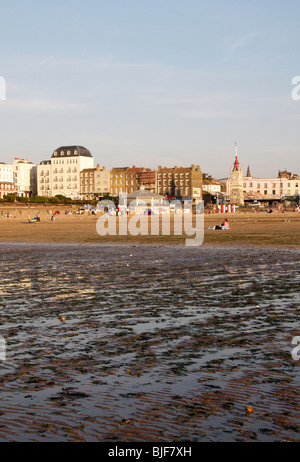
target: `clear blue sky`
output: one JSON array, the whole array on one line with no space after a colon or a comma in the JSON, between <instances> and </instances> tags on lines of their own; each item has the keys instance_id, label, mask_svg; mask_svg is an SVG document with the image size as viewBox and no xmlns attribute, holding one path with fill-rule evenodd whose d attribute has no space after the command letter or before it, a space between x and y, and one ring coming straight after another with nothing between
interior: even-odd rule
<instances>
[{"instance_id":1,"label":"clear blue sky","mask_svg":"<svg viewBox=\"0 0 300 462\"><path fill-rule=\"evenodd\" d=\"M91 150L97 163L107 167L132 165L149 167L200 164L202 170L218 178L227 176L234 159L234 144L237 140L241 164L246 169L249 163L254 176L276 176L280 168L300 174L300 103L292 100L292 78L300 74L300 1L254 0L246 2L231 0L204 1L200 0L55 0L49 2L33 0L9 0L0 3L0 75L5 77L7 85L7 101L0 101L0 161L11 163L14 156L22 156L37 163L50 157L55 148L69 144L81 144Z\"/></svg>"}]
</instances>

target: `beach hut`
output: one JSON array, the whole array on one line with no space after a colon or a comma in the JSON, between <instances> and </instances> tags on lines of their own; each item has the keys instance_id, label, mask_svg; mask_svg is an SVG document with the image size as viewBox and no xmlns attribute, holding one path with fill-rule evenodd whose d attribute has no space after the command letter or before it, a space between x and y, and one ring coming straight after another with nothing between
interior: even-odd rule
<instances>
[{"instance_id":1,"label":"beach hut","mask_svg":"<svg viewBox=\"0 0 300 462\"><path fill-rule=\"evenodd\" d=\"M131 212L138 213L146 213L148 209L152 212L149 213L157 213L165 211L165 209L169 209L169 203L163 196L146 190L143 184L140 189L132 193L127 195L127 203Z\"/></svg>"}]
</instances>

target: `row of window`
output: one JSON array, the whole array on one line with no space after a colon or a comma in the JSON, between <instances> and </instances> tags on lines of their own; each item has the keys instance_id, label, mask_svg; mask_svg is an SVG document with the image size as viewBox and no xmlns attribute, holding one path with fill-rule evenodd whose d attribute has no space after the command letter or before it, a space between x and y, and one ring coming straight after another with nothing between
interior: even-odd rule
<instances>
[{"instance_id":1,"label":"row of window","mask_svg":"<svg viewBox=\"0 0 300 462\"><path fill-rule=\"evenodd\" d=\"M284 184L282 183L284 182L276 183L273 182L271 187L274 189L279 188L277 187L283 188ZM257 183L256 185L257 189L261 189L262 187L265 189L266 189L270 186L269 185L268 183L264 183L263 187L261 183ZM244 182L243 187L246 188L248 184L248 188L252 188L255 187L253 182L249 182L249 183ZM299 187L299 183L297 181L295 184L295 188L297 188ZM291 188L291 183L287 183L287 187L290 188Z\"/></svg>"},{"instance_id":2,"label":"row of window","mask_svg":"<svg viewBox=\"0 0 300 462\"><path fill-rule=\"evenodd\" d=\"M184 178L184 177L188 178L190 175L191 174L187 172L187 173L183 174L185 173L179 173L181 174L175 173L174 176L176 178ZM170 179L173 175L173 173L165 173L161 174L158 174L158 178L162 178L160 177L166 178L168 176Z\"/></svg>"},{"instance_id":3,"label":"row of window","mask_svg":"<svg viewBox=\"0 0 300 462\"><path fill-rule=\"evenodd\" d=\"M84 173L81 172L81 177L85 176L86 177L94 177L94 173L93 172L87 173L88 172ZM95 175L98 178L102 178L100 177L107 178L108 176L108 174L104 173L99 173Z\"/></svg>"},{"instance_id":4,"label":"row of window","mask_svg":"<svg viewBox=\"0 0 300 462\"><path fill-rule=\"evenodd\" d=\"M62 184L54 184L53 188L54 190L58 190L58 189L62 190L64 189L64 185ZM67 189L72 189L76 190L77 188L77 184L73 184L73 188L70 184L68 186L67 184Z\"/></svg>"},{"instance_id":5,"label":"row of window","mask_svg":"<svg viewBox=\"0 0 300 462\"><path fill-rule=\"evenodd\" d=\"M106 187L96 187L95 190L97 193L100 192L109 192L108 188ZM89 191L88 188L86 188L83 184L82 191L85 192L90 192L92 195L92 191ZM132 190L131 192L133 192Z\"/></svg>"},{"instance_id":6,"label":"row of window","mask_svg":"<svg viewBox=\"0 0 300 462\"><path fill-rule=\"evenodd\" d=\"M97 185L102 184L103 184L107 185L108 183L108 181L107 180L104 180L100 181L96 181L96 183ZM94 180L92 179L90 179L90 181L87 179L85 179L85 184L90 184L90 185L94 184ZM81 179L81 185L84 184L84 179Z\"/></svg>"},{"instance_id":7,"label":"row of window","mask_svg":"<svg viewBox=\"0 0 300 462\"><path fill-rule=\"evenodd\" d=\"M186 195L184 196L189 196L190 192L190 189L188 188L179 188L181 189L176 188L174 192L172 189L164 188L160 188L158 191L159 194L169 195L173 195L173 193L177 196L181 196Z\"/></svg>"},{"instance_id":8,"label":"row of window","mask_svg":"<svg viewBox=\"0 0 300 462\"><path fill-rule=\"evenodd\" d=\"M53 180L53 182L57 183L58 182L63 183L64 181L68 182L73 181L77 181L77 177L76 176L72 178L70 177L69 177L66 179L65 179L62 177L61 176L58 180L58 177L55 177ZM43 183L43 181L40 182Z\"/></svg>"},{"instance_id":9,"label":"row of window","mask_svg":"<svg viewBox=\"0 0 300 462\"><path fill-rule=\"evenodd\" d=\"M55 157L59 155L59 152L57 151L55 151L54 154ZM67 153L68 156L72 156L70 155L72 154L70 150L68 150ZM63 156L64 156L65 152L64 151L60 151L60 155ZM78 155L78 151L76 149L74 152L74 155Z\"/></svg>"},{"instance_id":10,"label":"row of window","mask_svg":"<svg viewBox=\"0 0 300 462\"><path fill-rule=\"evenodd\" d=\"M180 180L180 186L189 185L189 180ZM167 186L167 180L163 180L163 185L166 186ZM169 186L171 186L173 182L173 180L169 180ZM179 180L175 180L174 183L176 187L177 185ZM161 184L161 180L158 180L158 186L162 185Z\"/></svg>"},{"instance_id":11,"label":"row of window","mask_svg":"<svg viewBox=\"0 0 300 462\"><path fill-rule=\"evenodd\" d=\"M119 180L121 181L117 180L111 180L111 184L112 186L117 185L123 185L125 184L125 180ZM126 179L126 183L127 187L129 185L129 181L127 180ZM131 184L132 186L136 184L135 183L134 181L131 181Z\"/></svg>"},{"instance_id":12,"label":"row of window","mask_svg":"<svg viewBox=\"0 0 300 462\"><path fill-rule=\"evenodd\" d=\"M58 164L76 164L78 163L78 159L71 158L69 159L54 159L52 162L57 165Z\"/></svg>"}]
</instances>

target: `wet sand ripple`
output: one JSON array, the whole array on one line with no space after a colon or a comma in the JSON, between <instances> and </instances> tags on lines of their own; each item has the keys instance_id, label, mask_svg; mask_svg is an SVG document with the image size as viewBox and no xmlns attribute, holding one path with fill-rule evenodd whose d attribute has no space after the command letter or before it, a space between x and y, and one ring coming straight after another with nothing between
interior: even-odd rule
<instances>
[{"instance_id":1,"label":"wet sand ripple","mask_svg":"<svg viewBox=\"0 0 300 462\"><path fill-rule=\"evenodd\" d=\"M1 403L0 408L0 441L299 441L300 422L299 409L299 364L291 359L291 339L299 334L299 315L300 251L296 249L199 248L141 246L51 245L0 245L0 333L6 342L6 361L0 362ZM253 414L246 411L247 404L253 407Z\"/></svg>"}]
</instances>

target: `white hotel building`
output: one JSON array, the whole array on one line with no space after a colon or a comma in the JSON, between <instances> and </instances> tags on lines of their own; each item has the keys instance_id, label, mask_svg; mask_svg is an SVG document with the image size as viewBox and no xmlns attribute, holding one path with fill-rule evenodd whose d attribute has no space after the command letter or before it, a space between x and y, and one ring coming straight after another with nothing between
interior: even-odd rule
<instances>
[{"instance_id":1,"label":"white hotel building","mask_svg":"<svg viewBox=\"0 0 300 462\"><path fill-rule=\"evenodd\" d=\"M36 176L37 170L37 165L24 159L15 158L13 164L14 180L14 184L15 194L20 197L31 197L37 195L37 180Z\"/></svg>"},{"instance_id":2,"label":"white hotel building","mask_svg":"<svg viewBox=\"0 0 300 462\"><path fill-rule=\"evenodd\" d=\"M0 165L0 198L2 198L8 194L13 194L14 192L14 177L13 166L1 162Z\"/></svg>"},{"instance_id":3,"label":"white hotel building","mask_svg":"<svg viewBox=\"0 0 300 462\"><path fill-rule=\"evenodd\" d=\"M43 161L37 168L37 192L38 196L43 196L50 197L58 195L62 195L75 200L80 198L80 172L85 169L94 168L94 159L89 150L81 146L63 146L54 151L50 161Z\"/></svg>"}]
</instances>

